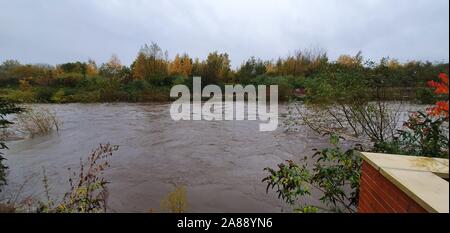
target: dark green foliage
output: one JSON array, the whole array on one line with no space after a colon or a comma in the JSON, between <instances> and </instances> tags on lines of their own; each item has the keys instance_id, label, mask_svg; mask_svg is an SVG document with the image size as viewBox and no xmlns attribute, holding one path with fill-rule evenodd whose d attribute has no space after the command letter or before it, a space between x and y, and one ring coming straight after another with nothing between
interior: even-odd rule
<instances>
[{"instance_id":1,"label":"dark green foliage","mask_svg":"<svg viewBox=\"0 0 450 233\"><path fill-rule=\"evenodd\" d=\"M35 93L36 91L36 98L38 102L45 103L51 103L52 101L52 97L54 94L54 89L50 88L45 88L39 87L41 88L36 88Z\"/></svg>"},{"instance_id":2,"label":"dark green foliage","mask_svg":"<svg viewBox=\"0 0 450 233\"><path fill-rule=\"evenodd\" d=\"M240 68L236 75L236 82L238 83L245 84L249 84L248 81L249 80L266 73L266 67L267 63L261 60L254 57L252 57L244 63Z\"/></svg>"},{"instance_id":3,"label":"dark green foliage","mask_svg":"<svg viewBox=\"0 0 450 233\"><path fill-rule=\"evenodd\" d=\"M1 151L8 148L3 140L2 135L1 135L3 130L7 128L9 125L13 124L12 122L6 119L6 116L10 114L14 114L23 111L23 109L19 107L18 107L11 103L1 98L0 99L0 190L1 192L1 188L5 183L6 185L5 173L7 168L8 167L2 163L6 159L2 156L3 154Z\"/></svg>"},{"instance_id":4,"label":"dark green foliage","mask_svg":"<svg viewBox=\"0 0 450 233\"><path fill-rule=\"evenodd\" d=\"M336 103L362 103L366 101L370 98L370 87L369 80L366 73L362 68L356 69L352 69L335 64L323 69L312 77L306 80L305 84L308 97L307 99L309 103L319 104L324 105Z\"/></svg>"},{"instance_id":5,"label":"dark green foliage","mask_svg":"<svg viewBox=\"0 0 450 233\"><path fill-rule=\"evenodd\" d=\"M270 189L275 189L279 197L294 207L294 211L299 212L310 212L318 209L322 209L322 207L301 203L297 205L300 198L311 194L311 189L314 188L321 191L320 201L325 205L327 211L339 211L354 212L358 203L361 160L356 151L352 149L345 151L339 146L339 137L336 135L331 135L330 142L334 147L317 150L313 157L316 158L312 166L308 166L306 156L302 161L301 166L291 161L287 161L287 164L278 164L278 170L270 168L264 168L270 174L261 181L267 183L267 191Z\"/></svg>"},{"instance_id":6,"label":"dark green foliage","mask_svg":"<svg viewBox=\"0 0 450 233\"><path fill-rule=\"evenodd\" d=\"M282 101L289 101L292 96L293 89L297 87L293 85L298 85L298 84L302 78L300 77L295 77L290 75L288 76L275 76L275 77L263 75L255 78L251 80L251 83L255 85L278 85L278 92L279 100Z\"/></svg>"},{"instance_id":7,"label":"dark green foliage","mask_svg":"<svg viewBox=\"0 0 450 233\"><path fill-rule=\"evenodd\" d=\"M58 66L58 67L66 73L78 73L84 75L86 74L87 69L87 65L86 63L78 62L68 62L70 63L65 63Z\"/></svg>"},{"instance_id":8,"label":"dark green foliage","mask_svg":"<svg viewBox=\"0 0 450 233\"><path fill-rule=\"evenodd\" d=\"M310 172L306 169L306 165L300 166L288 159L287 164L278 164L278 171L271 168L267 168L263 169L270 173L270 176L264 178L261 182L267 182L266 192L268 192L270 187L270 189L276 188L276 192L278 193L278 198L280 198L289 204L294 205L297 200L298 196L310 195L310 187L308 182L311 180L311 176Z\"/></svg>"},{"instance_id":9,"label":"dark green foliage","mask_svg":"<svg viewBox=\"0 0 450 233\"><path fill-rule=\"evenodd\" d=\"M434 90L430 88L426 87L421 87L416 90L416 100L421 104L434 104L438 99L436 95L434 94Z\"/></svg>"},{"instance_id":10,"label":"dark green foliage","mask_svg":"<svg viewBox=\"0 0 450 233\"><path fill-rule=\"evenodd\" d=\"M60 75L59 75L56 80L57 85L60 86L69 87L73 88L77 86L80 82L81 83L84 78L84 75L80 73L65 73Z\"/></svg>"}]
</instances>

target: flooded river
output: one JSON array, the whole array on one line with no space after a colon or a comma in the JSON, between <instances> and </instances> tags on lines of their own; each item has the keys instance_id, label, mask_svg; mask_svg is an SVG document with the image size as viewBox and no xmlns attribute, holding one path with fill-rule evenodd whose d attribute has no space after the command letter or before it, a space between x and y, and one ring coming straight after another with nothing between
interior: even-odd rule
<instances>
[{"instance_id":1,"label":"flooded river","mask_svg":"<svg viewBox=\"0 0 450 233\"><path fill-rule=\"evenodd\" d=\"M275 192L265 193L265 184L260 182L266 174L263 167L273 167L287 159L296 160L312 153L311 149L327 145L327 139L319 136L305 128L296 133L287 133L280 127L274 132L259 132L259 121L173 121L169 114L169 104L140 104L118 103L116 104L80 104L50 105L63 124L59 132L50 135L8 142L9 150L5 151L8 165L8 185L4 187L3 197L19 194L19 199L30 196L38 199L43 197L42 169L45 168L50 183L52 196L61 197L68 188L69 168L78 169L80 158L85 158L100 143L109 143L119 145L119 150L110 158L111 166L105 174L109 184L108 212L139 212L158 211L162 199L178 184L186 187L189 207L187 212L274 212L291 211L276 196ZM285 106L279 106L280 116L285 110Z\"/></svg>"}]
</instances>

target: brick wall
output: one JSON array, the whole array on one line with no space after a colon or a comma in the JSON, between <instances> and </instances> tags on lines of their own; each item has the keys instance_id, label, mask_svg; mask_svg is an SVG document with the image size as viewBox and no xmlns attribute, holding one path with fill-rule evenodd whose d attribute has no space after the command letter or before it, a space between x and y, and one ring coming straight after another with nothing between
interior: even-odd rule
<instances>
[{"instance_id":1,"label":"brick wall","mask_svg":"<svg viewBox=\"0 0 450 233\"><path fill-rule=\"evenodd\" d=\"M362 171L360 183L360 196L358 210L359 213L421 213L428 212L424 209L393 184L368 163L364 161L362 167Z\"/></svg>"}]
</instances>

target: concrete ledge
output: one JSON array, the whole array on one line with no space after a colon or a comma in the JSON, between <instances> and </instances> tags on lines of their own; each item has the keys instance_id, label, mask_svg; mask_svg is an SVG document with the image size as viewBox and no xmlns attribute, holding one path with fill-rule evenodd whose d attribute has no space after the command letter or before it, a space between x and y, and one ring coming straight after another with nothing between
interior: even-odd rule
<instances>
[{"instance_id":1,"label":"concrete ledge","mask_svg":"<svg viewBox=\"0 0 450 233\"><path fill-rule=\"evenodd\" d=\"M443 179L449 179L448 159L422 157L374 153L362 152L362 158L369 164L377 170L387 179L423 208L429 212L442 213L449 213L449 182Z\"/></svg>"}]
</instances>

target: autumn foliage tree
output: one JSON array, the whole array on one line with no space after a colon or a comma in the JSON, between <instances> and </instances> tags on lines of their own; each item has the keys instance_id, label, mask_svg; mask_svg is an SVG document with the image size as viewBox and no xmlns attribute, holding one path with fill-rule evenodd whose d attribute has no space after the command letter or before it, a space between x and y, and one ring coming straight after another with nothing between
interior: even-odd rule
<instances>
[{"instance_id":1,"label":"autumn foliage tree","mask_svg":"<svg viewBox=\"0 0 450 233\"><path fill-rule=\"evenodd\" d=\"M191 75L192 71L192 59L187 55L189 54L184 54L181 56L177 54L172 62L170 62L169 67L169 75L174 76L180 76L186 79L187 78Z\"/></svg>"},{"instance_id":2,"label":"autumn foliage tree","mask_svg":"<svg viewBox=\"0 0 450 233\"><path fill-rule=\"evenodd\" d=\"M216 51L209 54L205 63L204 68L202 73L202 77L204 81L204 84L210 84L225 83L227 82L231 72L231 62L227 53L219 53Z\"/></svg>"},{"instance_id":3,"label":"autumn foliage tree","mask_svg":"<svg viewBox=\"0 0 450 233\"><path fill-rule=\"evenodd\" d=\"M321 66L328 62L328 58L326 52L320 49L311 49L309 50L300 50L296 51L293 55L289 55L285 58L280 58L273 64L268 64L267 66L270 74L275 75L284 75L303 76L307 76L311 74Z\"/></svg>"},{"instance_id":4,"label":"autumn foliage tree","mask_svg":"<svg viewBox=\"0 0 450 233\"><path fill-rule=\"evenodd\" d=\"M117 78L122 70L123 68L123 66L117 55L113 54L107 63L102 64L102 65L100 68L100 73L104 76L111 79L113 78Z\"/></svg>"},{"instance_id":5,"label":"autumn foliage tree","mask_svg":"<svg viewBox=\"0 0 450 233\"><path fill-rule=\"evenodd\" d=\"M168 76L169 72L168 67L168 58L167 51L163 52L162 50L156 43L152 42L150 46L146 44L141 48L136 59L133 63L131 69L132 67L133 78L141 80L146 80L154 84L161 85L164 83L164 79Z\"/></svg>"},{"instance_id":6,"label":"autumn foliage tree","mask_svg":"<svg viewBox=\"0 0 450 233\"><path fill-rule=\"evenodd\" d=\"M98 75L98 69L97 65L95 61L91 59L89 59L87 65L87 75L92 76Z\"/></svg>"},{"instance_id":7,"label":"autumn foliage tree","mask_svg":"<svg viewBox=\"0 0 450 233\"><path fill-rule=\"evenodd\" d=\"M363 61L362 55L361 52L358 52L355 56L345 55L343 55L339 56L336 62L338 64L348 67L354 67L361 66Z\"/></svg>"}]
</instances>

